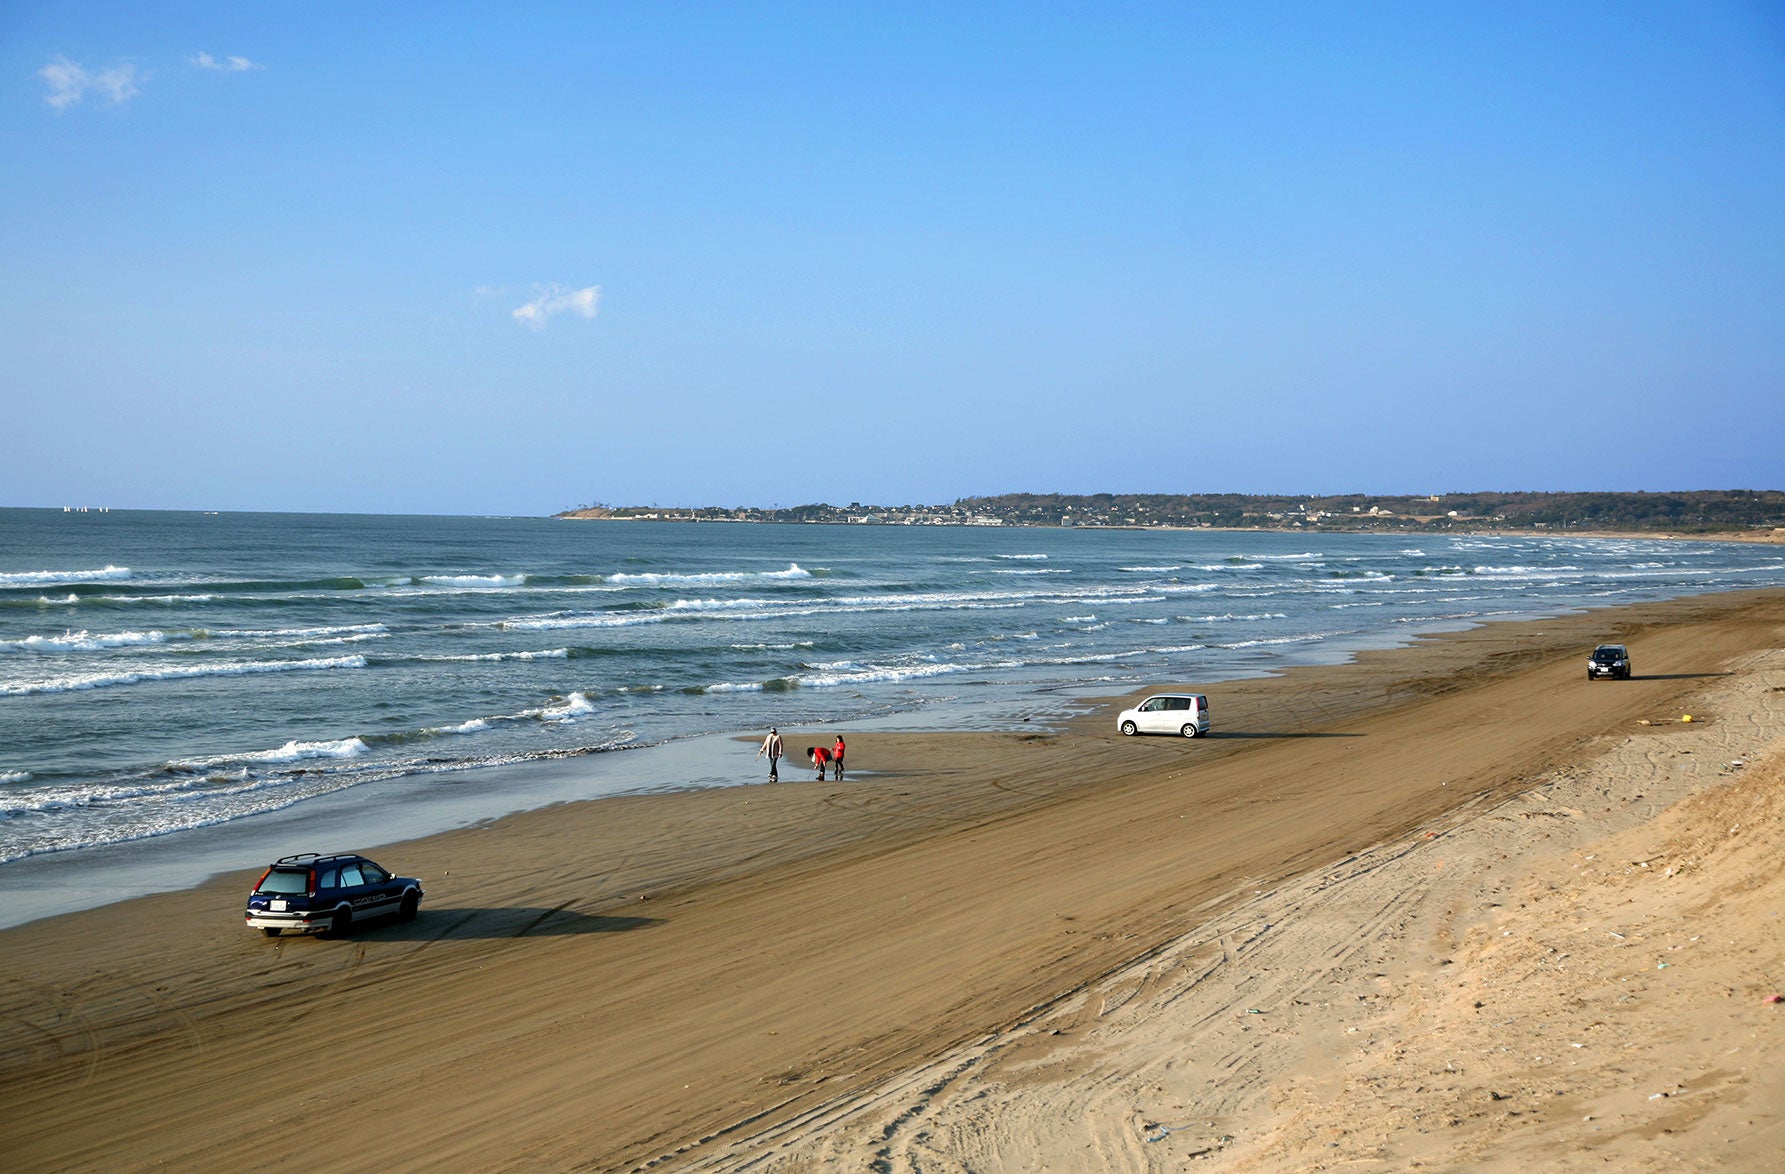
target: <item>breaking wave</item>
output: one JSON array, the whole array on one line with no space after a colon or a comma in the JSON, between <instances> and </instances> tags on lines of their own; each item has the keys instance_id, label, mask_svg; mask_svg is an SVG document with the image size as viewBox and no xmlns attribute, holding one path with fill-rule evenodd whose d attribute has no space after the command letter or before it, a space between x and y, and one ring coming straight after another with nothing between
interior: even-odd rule
<instances>
[{"instance_id":1,"label":"breaking wave","mask_svg":"<svg viewBox=\"0 0 1785 1174\"><path fill-rule=\"evenodd\" d=\"M340 669L362 669L367 667L366 657L357 655L333 658L268 662L239 662L202 666L170 666L111 673L102 672L18 683L0 684L0 696L22 696L34 694L75 692L150 682L269 673L316 671Z\"/></svg>"},{"instance_id":2,"label":"breaking wave","mask_svg":"<svg viewBox=\"0 0 1785 1174\"><path fill-rule=\"evenodd\" d=\"M101 569L78 571L47 571L9 572L0 573L0 589L18 587L37 587L68 584L117 581L130 579L133 575L129 568L109 565Z\"/></svg>"}]
</instances>

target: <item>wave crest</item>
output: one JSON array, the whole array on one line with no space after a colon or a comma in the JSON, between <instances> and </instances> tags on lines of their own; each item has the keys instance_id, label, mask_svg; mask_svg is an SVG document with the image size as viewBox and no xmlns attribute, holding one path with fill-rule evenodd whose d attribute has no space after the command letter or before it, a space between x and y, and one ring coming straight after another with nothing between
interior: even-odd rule
<instances>
[{"instance_id":1,"label":"wave crest","mask_svg":"<svg viewBox=\"0 0 1785 1174\"><path fill-rule=\"evenodd\" d=\"M101 569L78 571L40 571L0 573L0 588L15 587L37 587L77 583L127 580L133 576L130 568L109 565Z\"/></svg>"}]
</instances>

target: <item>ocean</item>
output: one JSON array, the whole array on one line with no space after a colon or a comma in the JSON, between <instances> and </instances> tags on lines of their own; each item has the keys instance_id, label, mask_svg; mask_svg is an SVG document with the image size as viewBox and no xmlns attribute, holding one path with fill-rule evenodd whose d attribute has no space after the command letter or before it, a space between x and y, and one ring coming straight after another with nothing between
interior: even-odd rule
<instances>
[{"instance_id":1,"label":"ocean","mask_svg":"<svg viewBox=\"0 0 1785 1174\"><path fill-rule=\"evenodd\" d=\"M538 519L0 509L0 874L28 859L128 844L176 845L195 829L234 826L343 796L365 811L451 785L462 802L525 774L477 769L574 758L580 775L597 779L633 750L713 735L870 722L991 728L1061 716L1078 700L1162 682L1204 684L1403 643L1417 633L1700 592L1785 584L1785 550L1765 545L1595 538L580 521ZM624 790L711 784L663 770L626 770ZM516 797L490 793L488 811L512 810ZM761 771L744 765L726 782L760 782Z\"/></svg>"}]
</instances>

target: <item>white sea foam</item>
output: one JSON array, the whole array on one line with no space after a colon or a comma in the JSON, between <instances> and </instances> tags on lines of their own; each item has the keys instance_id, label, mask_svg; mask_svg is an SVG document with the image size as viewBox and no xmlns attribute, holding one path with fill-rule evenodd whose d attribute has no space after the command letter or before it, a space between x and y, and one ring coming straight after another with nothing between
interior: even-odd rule
<instances>
[{"instance_id":1,"label":"white sea foam","mask_svg":"<svg viewBox=\"0 0 1785 1174\"><path fill-rule=\"evenodd\" d=\"M181 760L172 764L177 769L204 769L217 766L241 763L279 764L318 759L342 759L363 756L369 752L369 746L359 737L349 737L342 739L319 741L292 740L275 749Z\"/></svg>"},{"instance_id":2,"label":"white sea foam","mask_svg":"<svg viewBox=\"0 0 1785 1174\"><path fill-rule=\"evenodd\" d=\"M73 583L117 581L130 579L132 575L130 568L108 565L102 569L77 571L39 571L0 573L0 588L57 585Z\"/></svg>"},{"instance_id":3,"label":"white sea foam","mask_svg":"<svg viewBox=\"0 0 1785 1174\"><path fill-rule=\"evenodd\" d=\"M1006 560L1047 560L1050 556L1045 553L1011 553L993 555L994 558Z\"/></svg>"},{"instance_id":4,"label":"white sea foam","mask_svg":"<svg viewBox=\"0 0 1785 1174\"><path fill-rule=\"evenodd\" d=\"M388 634L388 627L382 623L361 624L279 629L216 629L208 631L208 635L218 638L241 638L296 639L329 637L352 634Z\"/></svg>"},{"instance_id":5,"label":"white sea foam","mask_svg":"<svg viewBox=\"0 0 1785 1174\"><path fill-rule=\"evenodd\" d=\"M1149 565L1127 566L1117 567L1119 571L1129 573L1170 573L1183 569L1182 565L1176 564L1169 564L1165 565Z\"/></svg>"},{"instance_id":6,"label":"white sea foam","mask_svg":"<svg viewBox=\"0 0 1785 1174\"><path fill-rule=\"evenodd\" d=\"M795 564L790 564L787 569L779 571L755 571L676 573L646 572L617 572L606 576L607 583L640 586L688 585L704 583L732 583L756 580L785 580L810 578L812 574Z\"/></svg>"},{"instance_id":7,"label":"white sea foam","mask_svg":"<svg viewBox=\"0 0 1785 1174\"><path fill-rule=\"evenodd\" d=\"M160 631L128 632L95 635L84 631L66 631L62 636L46 636L36 635L15 640L0 641L0 651L30 651L39 652L94 651L125 647L163 644L171 640L184 640L192 638L190 633L168 633Z\"/></svg>"},{"instance_id":8,"label":"white sea foam","mask_svg":"<svg viewBox=\"0 0 1785 1174\"><path fill-rule=\"evenodd\" d=\"M729 600L716 598L698 599L677 599L667 605L667 610L678 611L703 611L775 607L782 601L760 598L743 597Z\"/></svg>"},{"instance_id":9,"label":"white sea foam","mask_svg":"<svg viewBox=\"0 0 1785 1174\"><path fill-rule=\"evenodd\" d=\"M276 642L259 646L261 650L271 650L295 648L310 648L342 646L388 639L388 633L362 633L354 635L325 638L313 638Z\"/></svg>"},{"instance_id":10,"label":"white sea foam","mask_svg":"<svg viewBox=\"0 0 1785 1174\"><path fill-rule=\"evenodd\" d=\"M1551 577L1563 572L1580 571L1579 566L1560 566L1538 567L1523 565L1497 566L1490 565L1479 565L1474 567L1472 573L1480 575L1491 576L1526 577L1534 575L1544 577Z\"/></svg>"},{"instance_id":11,"label":"white sea foam","mask_svg":"<svg viewBox=\"0 0 1785 1174\"><path fill-rule=\"evenodd\" d=\"M547 721L564 721L595 712L596 707L584 692L572 692L561 703L538 710L538 716Z\"/></svg>"},{"instance_id":12,"label":"white sea foam","mask_svg":"<svg viewBox=\"0 0 1785 1174\"><path fill-rule=\"evenodd\" d=\"M255 662L234 662L212 665L155 667L125 672L103 672L0 685L0 696L21 696L35 694L82 691L147 682L278 672L366 668L366 657L356 655L331 658L290 661Z\"/></svg>"},{"instance_id":13,"label":"white sea foam","mask_svg":"<svg viewBox=\"0 0 1785 1174\"><path fill-rule=\"evenodd\" d=\"M593 628L615 628L660 623L667 617L664 612L631 612L588 616L553 617L532 619L517 619L502 621L495 626L505 630L520 631L548 631Z\"/></svg>"},{"instance_id":14,"label":"white sea foam","mask_svg":"<svg viewBox=\"0 0 1785 1174\"><path fill-rule=\"evenodd\" d=\"M1146 654L1155 655L1177 655L1207 649L1210 645L1199 643L1187 644L1189 645L1161 646L1145 650Z\"/></svg>"},{"instance_id":15,"label":"white sea foam","mask_svg":"<svg viewBox=\"0 0 1785 1174\"><path fill-rule=\"evenodd\" d=\"M14 770L0 772L0 784L13 784L27 782L31 780L33 776L30 771Z\"/></svg>"},{"instance_id":16,"label":"white sea foam","mask_svg":"<svg viewBox=\"0 0 1785 1174\"><path fill-rule=\"evenodd\" d=\"M81 597L71 594L63 600L40 600L40 602L63 604L86 604L98 606L106 606L124 604L161 604L170 606L191 603L209 603L226 597L211 593L195 594L164 594L151 596L133 595L100 594Z\"/></svg>"},{"instance_id":17,"label":"white sea foam","mask_svg":"<svg viewBox=\"0 0 1785 1174\"><path fill-rule=\"evenodd\" d=\"M1271 638L1263 638L1214 644L1211 647L1233 650L1260 647L1320 642L1345 634L1341 632L1310 632Z\"/></svg>"},{"instance_id":18,"label":"white sea foam","mask_svg":"<svg viewBox=\"0 0 1785 1174\"><path fill-rule=\"evenodd\" d=\"M973 666L947 662L912 666L875 666L840 672L817 672L796 677L801 686L819 688L853 685L897 683L953 674L984 666Z\"/></svg>"},{"instance_id":19,"label":"white sea foam","mask_svg":"<svg viewBox=\"0 0 1785 1174\"><path fill-rule=\"evenodd\" d=\"M281 763L313 759L331 759L356 757L368 753L368 745L359 736L336 740L308 742L293 740L274 750L265 751L243 756L247 761Z\"/></svg>"},{"instance_id":20,"label":"white sea foam","mask_svg":"<svg viewBox=\"0 0 1785 1174\"><path fill-rule=\"evenodd\" d=\"M527 579L524 574L505 575L493 574L489 575L426 575L416 577L415 582L428 585L456 587L483 588L511 588L523 585Z\"/></svg>"},{"instance_id":21,"label":"white sea foam","mask_svg":"<svg viewBox=\"0 0 1785 1174\"><path fill-rule=\"evenodd\" d=\"M232 773L207 774L198 763L169 763L170 769L182 772L172 777L162 774L153 781L132 780L99 783L55 784L28 789L23 796L9 797L6 813L10 815L96 807L142 799L168 800L203 791L214 795L249 789L257 784L217 790L216 783L243 782L249 778L246 768Z\"/></svg>"}]
</instances>

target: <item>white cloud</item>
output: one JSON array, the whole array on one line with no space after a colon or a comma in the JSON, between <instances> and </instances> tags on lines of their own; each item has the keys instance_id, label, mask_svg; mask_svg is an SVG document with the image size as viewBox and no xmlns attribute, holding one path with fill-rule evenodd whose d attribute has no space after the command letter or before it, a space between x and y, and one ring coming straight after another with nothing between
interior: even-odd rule
<instances>
[{"instance_id":1,"label":"white cloud","mask_svg":"<svg viewBox=\"0 0 1785 1174\"><path fill-rule=\"evenodd\" d=\"M187 59L192 65L203 69L222 72L242 72L266 67L238 55L232 55L220 60L211 56L208 52L200 51Z\"/></svg>"},{"instance_id":2,"label":"white cloud","mask_svg":"<svg viewBox=\"0 0 1785 1174\"><path fill-rule=\"evenodd\" d=\"M50 88L45 101L60 113L83 100L88 92L94 92L110 105L119 105L136 96L138 76L135 65L127 63L91 73L78 64L58 55L37 73Z\"/></svg>"},{"instance_id":3,"label":"white cloud","mask_svg":"<svg viewBox=\"0 0 1785 1174\"><path fill-rule=\"evenodd\" d=\"M512 311L512 317L536 330L544 328L550 318L567 311L591 320L596 314L600 291L599 285L575 290L568 290L554 284L543 288L538 297Z\"/></svg>"}]
</instances>

